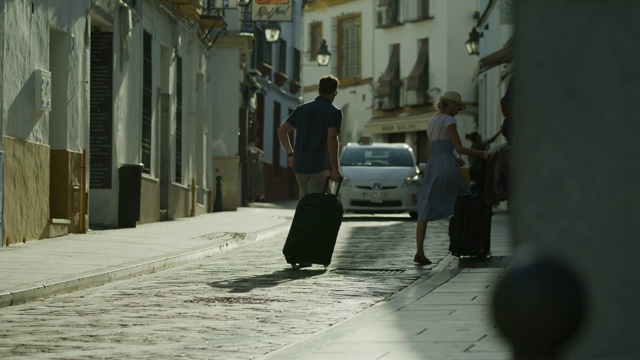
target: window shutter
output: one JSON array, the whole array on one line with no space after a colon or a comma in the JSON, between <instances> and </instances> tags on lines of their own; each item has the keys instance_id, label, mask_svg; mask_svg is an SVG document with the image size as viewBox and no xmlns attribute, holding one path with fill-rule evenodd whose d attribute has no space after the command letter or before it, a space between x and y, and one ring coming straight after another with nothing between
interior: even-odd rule
<instances>
[{"instance_id":1,"label":"window shutter","mask_svg":"<svg viewBox=\"0 0 640 360\"><path fill-rule=\"evenodd\" d=\"M407 80L407 90L417 90L420 86L420 80L422 75L425 70L425 66L428 62L429 49L429 43L428 39L421 40L421 45L417 59L415 64Z\"/></svg>"},{"instance_id":2,"label":"window shutter","mask_svg":"<svg viewBox=\"0 0 640 360\"><path fill-rule=\"evenodd\" d=\"M392 47L391 53L388 65L385 71L381 77L379 81L379 85L377 95L382 96L389 96L391 89L391 83L397 71L399 66L400 54L400 45L395 43Z\"/></svg>"}]
</instances>

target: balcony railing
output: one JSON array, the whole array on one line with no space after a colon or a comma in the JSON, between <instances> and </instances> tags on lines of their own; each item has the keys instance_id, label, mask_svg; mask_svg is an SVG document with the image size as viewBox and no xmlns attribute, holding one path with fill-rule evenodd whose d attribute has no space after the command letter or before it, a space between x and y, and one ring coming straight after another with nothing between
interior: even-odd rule
<instances>
[{"instance_id":1,"label":"balcony railing","mask_svg":"<svg viewBox=\"0 0 640 360\"><path fill-rule=\"evenodd\" d=\"M407 106L421 106L430 104L436 99L430 99L428 93L426 85L421 87L416 90L409 90L406 88L407 78L403 78L405 79L392 81L391 89L388 96L378 96L377 99L375 108L378 110L391 110Z\"/></svg>"}]
</instances>

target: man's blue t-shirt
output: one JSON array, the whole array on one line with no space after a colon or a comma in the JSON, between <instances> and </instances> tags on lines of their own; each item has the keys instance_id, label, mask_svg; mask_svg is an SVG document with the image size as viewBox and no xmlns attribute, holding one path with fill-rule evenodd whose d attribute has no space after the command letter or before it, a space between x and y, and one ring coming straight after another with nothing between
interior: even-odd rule
<instances>
[{"instance_id":1,"label":"man's blue t-shirt","mask_svg":"<svg viewBox=\"0 0 640 360\"><path fill-rule=\"evenodd\" d=\"M342 121L342 113L340 109L333 105L330 100L322 96L318 96L315 100L300 105L293 111L286 121L290 123L296 130L294 146L294 165L293 169L294 173L317 173L326 170L332 170L327 147L327 137L329 128L335 128L340 132Z\"/></svg>"}]
</instances>

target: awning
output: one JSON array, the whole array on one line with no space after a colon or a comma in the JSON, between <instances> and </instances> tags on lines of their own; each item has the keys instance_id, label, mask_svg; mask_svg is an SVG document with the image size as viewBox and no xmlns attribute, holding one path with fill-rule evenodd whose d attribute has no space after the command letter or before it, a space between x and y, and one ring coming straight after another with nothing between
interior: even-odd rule
<instances>
[{"instance_id":1,"label":"awning","mask_svg":"<svg viewBox=\"0 0 640 360\"><path fill-rule=\"evenodd\" d=\"M503 47L495 52L488 55L484 57L480 60L480 66L479 73L481 73L499 65L513 61L512 43L513 37L505 43Z\"/></svg>"},{"instance_id":2,"label":"awning","mask_svg":"<svg viewBox=\"0 0 640 360\"><path fill-rule=\"evenodd\" d=\"M419 89L420 85L420 81L421 77L425 70L425 65L429 64L428 63L429 49L429 43L428 39L421 40L421 45L417 59L412 70L407 79L406 90L415 90Z\"/></svg>"},{"instance_id":3,"label":"awning","mask_svg":"<svg viewBox=\"0 0 640 360\"><path fill-rule=\"evenodd\" d=\"M377 93L378 96L386 97L390 94L391 87L391 83L397 72L399 65L400 56L400 52L399 45L393 45L391 54L389 62L387 67L385 71L381 77L379 83L379 87Z\"/></svg>"},{"instance_id":4,"label":"awning","mask_svg":"<svg viewBox=\"0 0 640 360\"><path fill-rule=\"evenodd\" d=\"M418 114L376 117L372 118L365 124L364 129L365 133L373 135L375 134L396 133L426 131L429 119L437 113L435 112L427 112Z\"/></svg>"}]
</instances>

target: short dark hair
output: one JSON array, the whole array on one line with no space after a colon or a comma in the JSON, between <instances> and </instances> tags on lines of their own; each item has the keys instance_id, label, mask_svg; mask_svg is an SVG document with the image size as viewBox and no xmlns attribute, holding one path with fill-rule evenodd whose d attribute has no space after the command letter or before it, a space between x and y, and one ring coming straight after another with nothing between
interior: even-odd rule
<instances>
[{"instance_id":1,"label":"short dark hair","mask_svg":"<svg viewBox=\"0 0 640 360\"><path fill-rule=\"evenodd\" d=\"M336 76L329 75L327 75L322 77L319 81L318 90L321 95L332 95L337 89L339 85L339 81Z\"/></svg>"}]
</instances>

